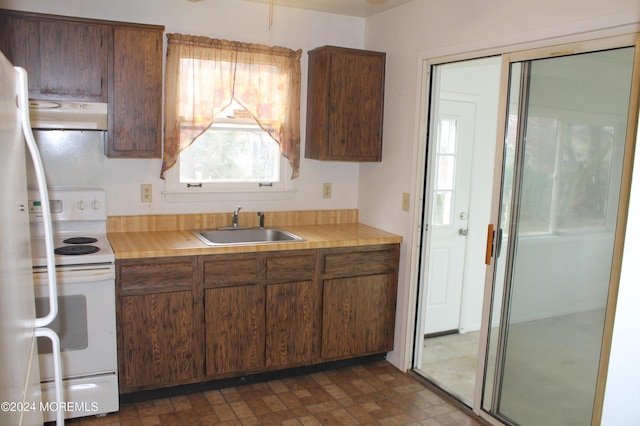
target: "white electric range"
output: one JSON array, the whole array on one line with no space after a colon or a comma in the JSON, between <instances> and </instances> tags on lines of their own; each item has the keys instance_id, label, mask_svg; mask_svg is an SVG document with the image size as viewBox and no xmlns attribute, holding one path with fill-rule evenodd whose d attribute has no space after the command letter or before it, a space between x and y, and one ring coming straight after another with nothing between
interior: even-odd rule
<instances>
[{"instance_id":1,"label":"white electric range","mask_svg":"<svg viewBox=\"0 0 640 426\"><path fill-rule=\"evenodd\" d=\"M60 336L63 380L63 401L69 404L64 407L66 418L99 415L117 411L119 407L118 394L115 301L115 256L108 240L106 230L107 210L106 195L103 189L49 189L49 195L52 218L59 310L58 315L50 327ZM29 193L29 202L32 242L32 256L36 297L36 310L40 316L48 312L46 257L44 234L42 223L42 204L35 193ZM50 343L40 338L38 342L43 401L55 401L53 378L53 360ZM44 413L45 421L55 420L55 412Z\"/></svg>"}]
</instances>

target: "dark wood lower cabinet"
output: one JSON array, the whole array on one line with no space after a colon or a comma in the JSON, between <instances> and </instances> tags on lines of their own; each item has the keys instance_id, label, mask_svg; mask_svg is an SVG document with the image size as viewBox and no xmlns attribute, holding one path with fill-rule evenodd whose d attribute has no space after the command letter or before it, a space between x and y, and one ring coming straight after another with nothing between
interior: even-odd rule
<instances>
[{"instance_id":1,"label":"dark wood lower cabinet","mask_svg":"<svg viewBox=\"0 0 640 426\"><path fill-rule=\"evenodd\" d=\"M117 261L118 325L120 392L125 393L315 364L327 361L387 352L393 348L399 245L376 246L222 255L193 256Z\"/></svg>"},{"instance_id":2,"label":"dark wood lower cabinet","mask_svg":"<svg viewBox=\"0 0 640 426\"><path fill-rule=\"evenodd\" d=\"M160 387L172 384L190 382L196 374L193 349L193 334L194 326L193 303L191 291L181 291L146 295L126 296L121 299L120 329L128 330L123 335L121 352L126 366L120 373L121 387L125 389L143 389L153 387Z\"/></svg>"},{"instance_id":3,"label":"dark wood lower cabinet","mask_svg":"<svg viewBox=\"0 0 640 426\"><path fill-rule=\"evenodd\" d=\"M264 368L264 289L256 285L240 285L242 286L227 287L205 290L205 352L206 372L207 376L219 376L258 370Z\"/></svg>"},{"instance_id":4,"label":"dark wood lower cabinet","mask_svg":"<svg viewBox=\"0 0 640 426\"><path fill-rule=\"evenodd\" d=\"M121 393L162 387L193 382L194 378L200 376L201 352L200 334L202 317L198 294L201 287L197 259L193 257L180 257L122 261L117 261L117 317L119 372L119 385Z\"/></svg>"},{"instance_id":5,"label":"dark wood lower cabinet","mask_svg":"<svg viewBox=\"0 0 640 426\"><path fill-rule=\"evenodd\" d=\"M269 370L312 364L319 340L319 298L315 277L317 254L316 250L305 250L249 254L207 256L203 257L205 298L205 352L206 374L208 378L228 377Z\"/></svg>"},{"instance_id":6,"label":"dark wood lower cabinet","mask_svg":"<svg viewBox=\"0 0 640 426\"><path fill-rule=\"evenodd\" d=\"M266 367L270 369L312 364L317 334L319 330L317 322L317 306L316 287L313 281L298 282L268 285L266 301Z\"/></svg>"},{"instance_id":7,"label":"dark wood lower cabinet","mask_svg":"<svg viewBox=\"0 0 640 426\"><path fill-rule=\"evenodd\" d=\"M329 249L321 251L323 288L322 329L322 360L326 361L387 352L393 349L397 290L399 255L399 245L368 246Z\"/></svg>"},{"instance_id":8,"label":"dark wood lower cabinet","mask_svg":"<svg viewBox=\"0 0 640 426\"><path fill-rule=\"evenodd\" d=\"M313 281L304 281L291 283L242 285L205 290L205 352L206 374L210 377L226 377L241 374L311 364L314 356L317 330L317 312Z\"/></svg>"},{"instance_id":9,"label":"dark wood lower cabinet","mask_svg":"<svg viewBox=\"0 0 640 426\"><path fill-rule=\"evenodd\" d=\"M395 276L390 274L354 277L327 280L324 283L322 346L322 359L329 360L386 352L393 350L393 341L395 321L395 311L396 291Z\"/></svg>"}]
</instances>

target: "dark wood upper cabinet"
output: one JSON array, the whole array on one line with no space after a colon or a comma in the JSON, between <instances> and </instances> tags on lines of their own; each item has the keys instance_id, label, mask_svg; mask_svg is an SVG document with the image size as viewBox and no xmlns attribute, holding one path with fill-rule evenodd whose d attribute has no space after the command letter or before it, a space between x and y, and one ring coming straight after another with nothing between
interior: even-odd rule
<instances>
[{"instance_id":1,"label":"dark wood upper cabinet","mask_svg":"<svg viewBox=\"0 0 640 426\"><path fill-rule=\"evenodd\" d=\"M9 15L0 14L0 50L13 65L22 67L29 70L29 75L30 97L33 97L33 92L39 93L40 69L40 27L39 22L27 19L23 19Z\"/></svg>"},{"instance_id":2,"label":"dark wood upper cabinet","mask_svg":"<svg viewBox=\"0 0 640 426\"><path fill-rule=\"evenodd\" d=\"M0 20L0 48L14 65L23 66L28 72L30 97L35 99L95 102L108 102L108 95L109 54L111 42L111 26L79 21L65 21L53 19L39 18L33 14L23 15L1 11Z\"/></svg>"},{"instance_id":3,"label":"dark wood upper cabinet","mask_svg":"<svg viewBox=\"0 0 640 426\"><path fill-rule=\"evenodd\" d=\"M39 93L41 99L59 99L63 97L68 99L101 102L108 102L108 67L111 38L111 28L106 25L72 22L50 21L41 21L40 26L40 76Z\"/></svg>"},{"instance_id":4,"label":"dark wood upper cabinet","mask_svg":"<svg viewBox=\"0 0 640 426\"><path fill-rule=\"evenodd\" d=\"M162 50L163 28L130 27L114 26L113 39L113 76L110 108L111 118L109 130L110 138L106 153L110 157L135 158L159 158L161 154Z\"/></svg>"},{"instance_id":5,"label":"dark wood upper cabinet","mask_svg":"<svg viewBox=\"0 0 640 426\"><path fill-rule=\"evenodd\" d=\"M22 66L27 70L29 79L29 95L31 99L88 102L104 102L109 104L109 120L108 135L105 153L108 157L123 158L157 158L161 157L162 61L163 26L137 24L41 14L0 9L0 49L14 65Z\"/></svg>"},{"instance_id":6,"label":"dark wood upper cabinet","mask_svg":"<svg viewBox=\"0 0 640 426\"><path fill-rule=\"evenodd\" d=\"M305 157L318 160L375 162L381 160L385 67L386 53L329 46L325 46L309 51Z\"/></svg>"}]
</instances>

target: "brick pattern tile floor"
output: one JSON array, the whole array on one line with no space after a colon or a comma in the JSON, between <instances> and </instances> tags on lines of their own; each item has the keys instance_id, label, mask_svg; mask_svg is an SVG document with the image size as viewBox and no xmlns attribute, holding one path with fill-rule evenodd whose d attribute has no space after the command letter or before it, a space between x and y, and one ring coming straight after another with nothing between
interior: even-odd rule
<instances>
[{"instance_id":1,"label":"brick pattern tile floor","mask_svg":"<svg viewBox=\"0 0 640 426\"><path fill-rule=\"evenodd\" d=\"M102 417L92 417L70 420L66 423L75 426L101 426L202 425L417 425L440 426L479 426L483 424L468 415L426 387L418 380L400 371L386 361L380 361L367 364L313 374L179 396L121 405L119 412Z\"/></svg>"}]
</instances>

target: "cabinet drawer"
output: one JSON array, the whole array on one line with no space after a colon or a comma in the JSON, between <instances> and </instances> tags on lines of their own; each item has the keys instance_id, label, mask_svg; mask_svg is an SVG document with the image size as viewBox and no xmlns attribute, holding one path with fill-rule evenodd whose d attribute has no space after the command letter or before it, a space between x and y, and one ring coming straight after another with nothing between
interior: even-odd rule
<instances>
[{"instance_id":1,"label":"cabinet drawer","mask_svg":"<svg viewBox=\"0 0 640 426\"><path fill-rule=\"evenodd\" d=\"M323 272L325 277L354 276L375 274L396 271L398 264L398 256L396 247L382 247L382 248L370 250L371 249L345 252L338 250L328 252L324 254L324 268Z\"/></svg>"},{"instance_id":2,"label":"cabinet drawer","mask_svg":"<svg viewBox=\"0 0 640 426\"><path fill-rule=\"evenodd\" d=\"M186 258L189 260L159 260L151 262L139 261L141 262L119 264L119 281L121 288L122 295L130 295L152 293L192 290L194 279L194 260L190 258Z\"/></svg>"},{"instance_id":3,"label":"cabinet drawer","mask_svg":"<svg viewBox=\"0 0 640 426\"><path fill-rule=\"evenodd\" d=\"M311 279L315 276L316 258L315 252L298 255L277 256L269 256L266 260L266 276L267 280L271 280L286 281L290 280L301 281Z\"/></svg>"},{"instance_id":4,"label":"cabinet drawer","mask_svg":"<svg viewBox=\"0 0 640 426\"><path fill-rule=\"evenodd\" d=\"M257 257L253 255L249 256L236 258L232 257L222 257L204 261L204 282L205 288L218 287L239 284L255 284L259 277L259 262Z\"/></svg>"}]
</instances>

